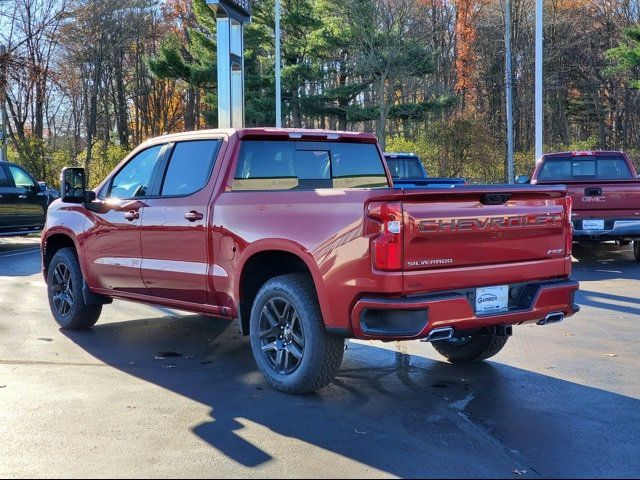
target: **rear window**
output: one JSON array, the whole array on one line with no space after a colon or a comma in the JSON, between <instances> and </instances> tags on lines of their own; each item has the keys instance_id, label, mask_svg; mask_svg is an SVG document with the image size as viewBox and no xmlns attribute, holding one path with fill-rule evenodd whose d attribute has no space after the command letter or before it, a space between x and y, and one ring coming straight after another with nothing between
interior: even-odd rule
<instances>
[{"instance_id":1,"label":"rear window","mask_svg":"<svg viewBox=\"0 0 640 480\"><path fill-rule=\"evenodd\" d=\"M256 141L242 141L233 184L233 190L309 190L325 188L371 188L388 186L386 175L378 150L374 144L355 144L332 142Z\"/></svg>"},{"instance_id":2,"label":"rear window","mask_svg":"<svg viewBox=\"0 0 640 480\"><path fill-rule=\"evenodd\" d=\"M541 181L602 180L621 180L632 179L632 175L626 162L623 158L617 157L601 157L566 157L555 158L545 160L538 178Z\"/></svg>"},{"instance_id":3,"label":"rear window","mask_svg":"<svg viewBox=\"0 0 640 480\"><path fill-rule=\"evenodd\" d=\"M386 157L387 164L394 179L423 178L424 176L423 171L421 168L419 158L415 157Z\"/></svg>"}]
</instances>

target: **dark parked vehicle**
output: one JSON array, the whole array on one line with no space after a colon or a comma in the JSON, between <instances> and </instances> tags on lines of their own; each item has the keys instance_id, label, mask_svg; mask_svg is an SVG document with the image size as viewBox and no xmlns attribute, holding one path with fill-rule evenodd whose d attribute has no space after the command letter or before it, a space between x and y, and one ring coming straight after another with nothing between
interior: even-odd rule
<instances>
[{"instance_id":1,"label":"dark parked vehicle","mask_svg":"<svg viewBox=\"0 0 640 480\"><path fill-rule=\"evenodd\" d=\"M415 188L430 187L434 188L450 187L457 184L466 184L466 179L457 177L450 178L438 177L429 177L419 157L413 153L407 153L400 152L396 153L385 153L384 155L394 183L394 187L401 188Z\"/></svg>"},{"instance_id":2,"label":"dark parked vehicle","mask_svg":"<svg viewBox=\"0 0 640 480\"><path fill-rule=\"evenodd\" d=\"M21 167L12 163L0 162L0 236L24 235L41 231L45 225L47 207L51 201L42 186L25 170Z\"/></svg>"}]
</instances>

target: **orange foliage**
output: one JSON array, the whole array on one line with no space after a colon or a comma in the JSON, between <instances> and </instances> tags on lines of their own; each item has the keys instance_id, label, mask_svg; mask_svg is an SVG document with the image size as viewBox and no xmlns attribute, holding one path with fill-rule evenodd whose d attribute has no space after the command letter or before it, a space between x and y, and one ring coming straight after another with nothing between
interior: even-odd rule
<instances>
[{"instance_id":1,"label":"orange foliage","mask_svg":"<svg viewBox=\"0 0 640 480\"><path fill-rule=\"evenodd\" d=\"M473 103L474 88L473 81L474 74L476 70L475 65L477 60L477 56L474 50L474 45L477 38L477 34L474 22L476 16L479 8L479 0L456 0L457 9L455 30L456 34L456 58L455 62L456 80L455 89L457 93L465 95L469 103Z\"/></svg>"}]
</instances>

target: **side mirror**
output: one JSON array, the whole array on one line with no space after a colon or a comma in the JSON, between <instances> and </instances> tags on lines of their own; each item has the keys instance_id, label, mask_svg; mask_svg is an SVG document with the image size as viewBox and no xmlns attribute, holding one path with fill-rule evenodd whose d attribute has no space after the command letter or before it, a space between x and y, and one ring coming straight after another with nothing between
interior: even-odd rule
<instances>
[{"instance_id":1,"label":"side mirror","mask_svg":"<svg viewBox=\"0 0 640 480\"><path fill-rule=\"evenodd\" d=\"M517 184L526 184L530 183L531 180L529 176L525 175L518 175L515 180Z\"/></svg>"},{"instance_id":2,"label":"side mirror","mask_svg":"<svg viewBox=\"0 0 640 480\"><path fill-rule=\"evenodd\" d=\"M86 187L86 177L84 168L67 167L62 170L60 181L60 194L62 202L69 203L84 203L95 199L95 193L91 191L87 192Z\"/></svg>"}]
</instances>

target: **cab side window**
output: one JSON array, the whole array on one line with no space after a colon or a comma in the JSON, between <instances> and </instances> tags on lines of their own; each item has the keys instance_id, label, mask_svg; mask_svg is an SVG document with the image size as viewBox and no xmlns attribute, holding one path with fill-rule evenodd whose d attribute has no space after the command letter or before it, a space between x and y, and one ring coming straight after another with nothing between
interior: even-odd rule
<instances>
[{"instance_id":1,"label":"cab side window","mask_svg":"<svg viewBox=\"0 0 640 480\"><path fill-rule=\"evenodd\" d=\"M158 145L149 148L139 153L130 160L113 178L107 196L109 198L116 198L123 199L141 197L148 195L151 184L159 159L159 155L163 145Z\"/></svg>"},{"instance_id":2,"label":"cab side window","mask_svg":"<svg viewBox=\"0 0 640 480\"><path fill-rule=\"evenodd\" d=\"M195 140L175 143L161 190L161 196L188 196L204 188L210 177L221 140Z\"/></svg>"},{"instance_id":3,"label":"cab side window","mask_svg":"<svg viewBox=\"0 0 640 480\"><path fill-rule=\"evenodd\" d=\"M25 171L18 167L11 165L9 169L14 181L16 187L20 187L27 188L35 187L36 183Z\"/></svg>"}]
</instances>

